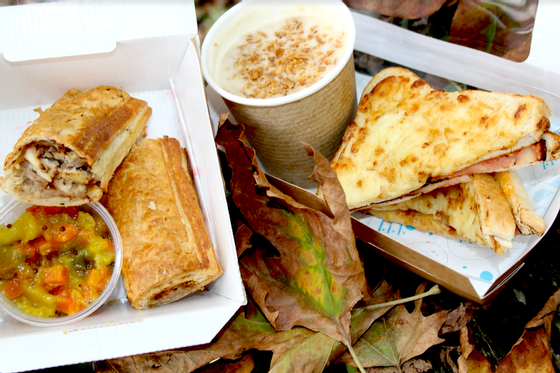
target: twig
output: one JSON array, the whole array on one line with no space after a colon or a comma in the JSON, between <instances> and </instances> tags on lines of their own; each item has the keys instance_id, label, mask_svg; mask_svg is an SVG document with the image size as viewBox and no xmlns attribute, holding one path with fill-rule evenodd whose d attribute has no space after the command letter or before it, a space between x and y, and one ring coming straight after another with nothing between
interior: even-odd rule
<instances>
[{"instance_id":1,"label":"twig","mask_svg":"<svg viewBox=\"0 0 560 373\"><path fill-rule=\"evenodd\" d=\"M409 297L388 302L371 305L365 306L358 309L363 310L369 310L391 306L405 303L411 301L417 300L427 296L439 294L441 291L436 283L429 291Z\"/></svg>"},{"instance_id":2,"label":"twig","mask_svg":"<svg viewBox=\"0 0 560 373\"><path fill-rule=\"evenodd\" d=\"M346 345L353 359L357 366L357 367L361 373L366 373L366 372L361 364L361 363L352 346L352 345L345 334L344 336L346 340Z\"/></svg>"}]
</instances>

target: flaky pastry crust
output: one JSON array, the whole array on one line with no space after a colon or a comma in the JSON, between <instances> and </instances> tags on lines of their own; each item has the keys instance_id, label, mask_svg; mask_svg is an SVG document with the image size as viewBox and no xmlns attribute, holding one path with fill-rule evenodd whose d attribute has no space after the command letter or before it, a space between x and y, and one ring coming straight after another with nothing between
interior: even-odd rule
<instances>
[{"instance_id":1,"label":"flaky pastry crust","mask_svg":"<svg viewBox=\"0 0 560 373\"><path fill-rule=\"evenodd\" d=\"M145 101L133 98L123 90L108 86L100 86L86 91L71 89L64 96L43 112L24 132L4 161L4 177L2 181L2 190L21 202L39 205L78 205L99 200L106 189L112 174L135 142L145 134L146 124L151 114L151 109Z\"/></svg>"},{"instance_id":2,"label":"flaky pastry crust","mask_svg":"<svg viewBox=\"0 0 560 373\"><path fill-rule=\"evenodd\" d=\"M134 146L117 170L102 201L113 217L119 229L123 243L123 258L122 275L128 298L133 306L139 309L151 308L176 301L204 287L219 277L223 272L214 250L205 226L197 195L189 173L186 154L176 139L166 137L159 139L144 139Z\"/></svg>"}]
</instances>

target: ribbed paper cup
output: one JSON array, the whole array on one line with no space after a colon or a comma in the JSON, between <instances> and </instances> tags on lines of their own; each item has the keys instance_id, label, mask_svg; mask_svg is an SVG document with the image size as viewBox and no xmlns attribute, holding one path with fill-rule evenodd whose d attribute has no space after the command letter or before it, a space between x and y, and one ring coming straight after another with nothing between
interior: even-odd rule
<instances>
[{"instance_id":1,"label":"ribbed paper cup","mask_svg":"<svg viewBox=\"0 0 560 373\"><path fill-rule=\"evenodd\" d=\"M282 97L262 99L237 96L226 91L216 83L213 77L215 72L220 66L217 57L219 48L223 47L229 35L238 31L242 33L248 17L263 24L276 18L285 16L282 8L294 3L290 1L282 2L280 6L277 2L244 0L220 17L204 39L201 56L203 73L208 84L222 97L230 112L237 122L245 125L247 138L251 147L256 150L257 157L266 172L285 180L305 188L311 188L317 185L309 179L314 167L313 159L307 155L302 146L303 141L309 144L330 160L338 148L347 125L353 118L357 103L353 55L355 40L355 26L350 11L340 0L300 1L296 4L318 7L342 26L348 38L347 48L335 67L318 82L305 89Z\"/></svg>"}]
</instances>

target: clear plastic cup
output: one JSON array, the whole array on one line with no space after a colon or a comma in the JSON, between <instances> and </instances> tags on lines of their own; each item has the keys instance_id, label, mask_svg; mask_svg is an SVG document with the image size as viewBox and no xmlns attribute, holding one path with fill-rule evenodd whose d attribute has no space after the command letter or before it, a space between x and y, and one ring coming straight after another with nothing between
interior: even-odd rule
<instances>
[{"instance_id":1,"label":"clear plastic cup","mask_svg":"<svg viewBox=\"0 0 560 373\"><path fill-rule=\"evenodd\" d=\"M94 312L106 302L117 284L120 277L123 257L123 253L121 237L116 225L110 214L107 211L99 202L94 203L89 203L80 207L82 209L93 215L99 216L105 223L109 229L111 238L114 245L115 255L114 266L112 275L104 290L94 302L81 311L71 315L49 318L43 318L30 315L21 310L0 292L0 308L10 316L19 321L34 326L43 327L64 326L78 321L86 317ZM11 200L0 208L0 223L6 225L12 223L20 217L30 205L21 203L15 200Z\"/></svg>"}]
</instances>

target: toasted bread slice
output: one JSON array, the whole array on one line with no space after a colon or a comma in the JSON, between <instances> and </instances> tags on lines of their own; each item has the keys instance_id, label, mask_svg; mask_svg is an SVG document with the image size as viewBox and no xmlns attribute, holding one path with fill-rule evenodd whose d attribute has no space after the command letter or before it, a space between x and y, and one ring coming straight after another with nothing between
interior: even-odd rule
<instances>
[{"instance_id":1,"label":"toasted bread slice","mask_svg":"<svg viewBox=\"0 0 560 373\"><path fill-rule=\"evenodd\" d=\"M496 174L495 177L506 197L510 206L518 228L521 234L526 235L537 235L542 236L546 230L546 226L542 217L536 213L529 198L528 194L518 174L514 171L510 172L501 172Z\"/></svg>"},{"instance_id":2,"label":"toasted bread slice","mask_svg":"<svg viewBox=\"0 0 560 373\"><path fill-rule=\"evenodd\" d=\"M419 229L445 235L449 237L462 237L483 246L491 247L495 252L501 255L512 247L512 241L516 231L516 224L508 202L498 182L489 174L475 174L470 182L439 189L405 201L390 205L374 206L367 212L384 220L413 226Z\"/></svg>"},{"instance_id":3,"label":"toasted bread slice","mask_svg":"<svg viewBox=\"0 0 560 373\"><path fill-rule=\"evenodd\" d=\"M414 192L443 181L445 186L466 181L454 179L458 176L474 173L504 171L526 166L540 161L558 158L557 144L560 144L560 136L549 131L550 109L542 99L531 95L522 95L471 90L450 93L433 89L429 84L407 69L399 68L388 68L374 76L364 91L354 120L348 126L341 145L331 162L345 192L349 209L356 210L367 208L371 205L385 202L391 203L414 196ZM479 166L467 172L459 172L475 165Z\"/></svg>"},{"instance_id":4,"label":"toasted bread slice","mask_svg":"<svg viewBox=\"0 0 560 373\"><path fill-rule=\"evenodd\" d=\"M490 174L476 174L472 176L472 181L435 190L408 200L393 204L376 205L366 211L386 221L399 223L452 238L463 238L494 249L497 253L502 254L512 246L511 240L514 235L543 235L546 229L544 220L535 212L521 179L515 171Z\"/></svg>"}]
</instances>

